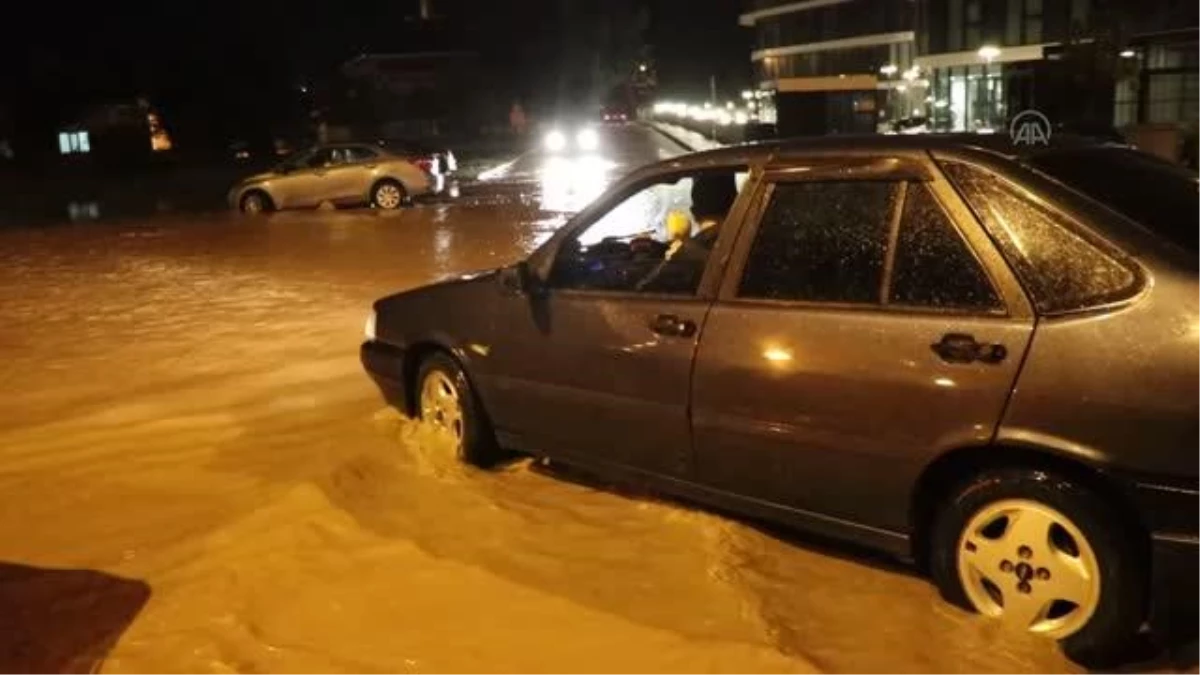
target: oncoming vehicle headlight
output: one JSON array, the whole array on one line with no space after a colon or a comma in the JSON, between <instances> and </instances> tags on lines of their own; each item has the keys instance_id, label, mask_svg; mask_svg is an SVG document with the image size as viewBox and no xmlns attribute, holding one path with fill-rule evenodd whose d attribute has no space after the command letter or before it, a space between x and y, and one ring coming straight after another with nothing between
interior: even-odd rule
<instances>
[{"instance_id":1,"label":"oncoming vehicle headlight","mask_svg":"<svg viewBox=\"0 0 1200 675\"><path fill-rule=\"evenodd\" d=\"M369 314L365 322L364 329L364 336L367 341L375 341L376 337L376 328L377 314L373 309Z\"/></svg>"},{"instance_id":2,"label":"oncoming vehicle headlight","mask_svg":"<svg viewBox=\"0 0 1200 675\"><path fill-rule=\"evenodd\" d=\"M587 128L579 131L576 138L577 145L581 150L588 151L593 151L597 149L599 145L599 138L598 133L593 129Z\"/></svg>"},{"instance_id":3,"label":"oncoming vehicle headlight","mask_svg":"<svg viewBox=\"0 0 1200 675\"><path fill-rule=\"evenodd\" d=\"M545 136L545 145L546 149L552 152L559 152L565 149L567 144L567 138L560 130L552 130Z\"/></svg>"}]
</instances>

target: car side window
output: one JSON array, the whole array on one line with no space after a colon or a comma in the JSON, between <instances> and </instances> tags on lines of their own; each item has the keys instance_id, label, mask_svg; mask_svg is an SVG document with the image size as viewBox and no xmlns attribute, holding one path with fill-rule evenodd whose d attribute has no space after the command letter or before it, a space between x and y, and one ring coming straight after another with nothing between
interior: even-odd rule
<instances>
[{"instance_id":1,"label":"car side window","mask_svg":"<svg viewBox=\"0 0 1200 675\"><path fill-rule=\"evenodd\" d=\"M928 187L921 183L910 183L906 189L903 211L897 233L888 304L968 311L991 311L1001 309L1001 302L984 269L968 247L956 227L939 205Z\"/></svg>"},{"instance_id":2,"label":"car side window","mask_svg":"<svg viewBox=\"0 0 1200 675\"><path fill-rule=\"evenodd\" d=\"M746 170L729 168L677 176L645 186L625 198L581 231L565 241L557 254L550 278L551 287L560 289L689 295L696 292L717 236L745 181Z\"/></svg>"},{"instance_id":3,"label":"car side window","mask_svg":"<svg viewBox=\"0 0 1200 675\"><path fill-rule=\"evenodd\" d=\"M1050 313L1082 309L1119 299L1128 293L1137 281L1134 272L1075 230L1065 217L1044 206L1022 189L987 171L959 162L946 162L943 167L996 243L1041 312Z\"/></svg>"},{"instance_id":4,"label":"car side window","mask_svg":"<svg viewBox=\"0 0 1200 675\"><path fill-rule=\"evenodd\" d=\"M378 153L374 149L366 147L357 146L346 149L347 157L347 162L354 163L361 163L371 161L378 157Z\"/></svg>"},{"instance_id":5,"label":"car side window","mask_svg":"<svg viewBox=\"0 0 1200 675\"><path fill-rule=\"evenodd\" d=\"M305 163L308 168L321 168L334 164L333 149L328 148L324 148L315 151L306 159Z\"/></svg>"},{"instance_id":6,"label":"car side window","mask_svg":"<svg viewBox=\"0 0 1200 675\"><path fill-rule=\"evenodd\" d=\"M759 229L747 259L738 294L741 298L860 304L874 304L880 301L887 239L899 195L899 183L890 181L821 181L776 184L761 219Z\"/></svg>"}]
</instances>

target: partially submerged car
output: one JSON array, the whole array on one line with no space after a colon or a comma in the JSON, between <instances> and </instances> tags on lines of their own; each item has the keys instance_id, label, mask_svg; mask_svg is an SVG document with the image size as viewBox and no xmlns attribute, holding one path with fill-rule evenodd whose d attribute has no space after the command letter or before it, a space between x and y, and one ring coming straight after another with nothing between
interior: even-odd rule
<instances>
[{"instance_id":1,"label":"partially submerged car","mask_svg":"<svg viewBox=\"0 0 1200 675\"><path fill-rule=\"evenodd\" d=\"M242 181L229 192L228 201L232 207L249 214L292 208L311 208L327 202L340 206L372 206L382 209L398 209L412 198L430 193L435 183L430 174L404 157L396 155L376 145L361 143L319 145L294 153L268 172L252 176Z\"/></svg>"},{"instance_id":2,"label":"partially submerged car","mask_svg":"<svg viewBox=\"0 0 1200 675\"><path fill-rule=\"evenodd\" d=\"M441 430L466 460L487 464L511 447L615 477L633 478L695 501L866 545L918 562L949 600L1013 628L1063 640L1073 657L1095 660L1112 653L1176 598L1194 609L1197 546L1198 308L1196 176L1130 149L1059 138L1051 147L1014 147L1000 137L895 135L742 146L695 154L639 169L570 221L526 261L393 295L375 302L361 350L362 362L389 402Z\"/></svg>"}]
</instances>

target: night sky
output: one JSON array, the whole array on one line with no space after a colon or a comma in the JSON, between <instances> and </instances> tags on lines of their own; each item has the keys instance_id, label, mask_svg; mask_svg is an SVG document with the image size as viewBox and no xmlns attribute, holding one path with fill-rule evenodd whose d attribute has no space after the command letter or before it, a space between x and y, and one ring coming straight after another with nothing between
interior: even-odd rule
<instances>
[{"instance_id":1,"label":"night sky","mask_svg":"<svg viewBox=\"0 0 1200 675\"><path fill-rule=\"evenodd\" d=\"M479 53L484 78L493 89L535 105L578 94L571 88L595 66L617 71L645 55L656 63L663 95L705 97L710 75L716 75L721 89L730 96L749 83L749 34L736 23L741 4L733 0L434 0L436 22L418 22L418 0L356 0L347 3L330 0L166 0L159 2L111 2L22 4L20 27L10 21L0 48L0 129L54 123L83 103L145 96L163 111L168 126L200 128L212 139L233 135L300 110L299 89L331 76L338 64L359 53L462 49Z\"/></svg>"}]
</instances>

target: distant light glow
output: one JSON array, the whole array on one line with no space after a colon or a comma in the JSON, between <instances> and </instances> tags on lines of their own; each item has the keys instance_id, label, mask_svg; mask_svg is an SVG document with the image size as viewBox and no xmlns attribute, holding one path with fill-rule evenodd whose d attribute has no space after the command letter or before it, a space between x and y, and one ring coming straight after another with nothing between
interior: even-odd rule
<instances>
[{"instance_id":1,"label":"distant light glow","mask_svg":"<svg viewBox=\"0 0 1200 675\"><path fill-rule=\"evenodd\" d=\"M364 337L366 341L376 341L376 325L377 319L375 311L371 311L367 317L364 327Z\"/></svg>"},{"instance_id":2,"label":"distant light glow","mask_svg":"<svg viewBox=\"0 0 1200 675\"><path fill-rule=\"evenodd\" d=\"M560 152L566 148L567 144L567 139L564 133L558 130L552 130L545 136L545 145L546 149L552 152Z\"/></svg>"},{"instance_id":3,"label":"distant light glow","mask_svg":"<svg viewBox=\"0 0 1200 675\"><path fill-rule=\"evenodd\" d=\"M883 66L879 70L880 74L890 77L894 75L899 71L898 66L889 63Z\"/></svg>"},{"instance_id":4,"label":"distant light glow","mask_svg":"<svg viewBox=\"0 0 1200 675\"><path fill-rule=\"evenodd\" d=\"M580 149L586 151L595 151L599 146L599 136L595 130L590 128L587 128L579 131L576 137L576 142Z\"/></svg>"},{"instance_id":5,"label":"distant light glow","mask_svg":"<svg viewBox=\"0 0 1200 675\"><path fill-rule=\"evenodd\" d=\"M1125 58L1136 58L1136 52L1132 49L1126 49L1119 53L1120 57Z\"/></svg>"},{"instance_id":6,"label":"distant light glow","mask_svg":"<svg viewBox=\"0 0 1200 675\"><path fill-rule=\"evenodd\" d=\"M170 150L173 146L172 142L157 113L153 112L147 112L147 122L150 133L151 149L156 152Z\"/></svg>"},{"instance_id":7,"label":"distant light glow","mask_svg":"<svg viewBox=\"0 0 1200 675\"><path fill-rule=\"evenodd\" d=\"M614 166L613 162L596 155L587 155L576 158L557 156L548 159L540 169L541 202L544 211L573 213L579 211L601 194L611 183L611 172Z\"/></svg>"},{"instance_id":8,"label":"distant light glow","mask_svg":"<svg viewBox=\"0 0 1200 675\"><path fill-rule=\"evenodd\" d=\"M780 347L772 347L765 348L762 354L763 358L772 363L781 363L793 361L793 355L791 351Z\"/></svg>"},{"instance_id":9,"label":"distant light glow","mask_svg":"<svg viewBox=\"0 0 1200 675\"><path fill-rule=\"evenodd\" d=\"M944 377L935 378L934 382L937 386L945 388L951 388L956 387L956 382L950 378Z\"/></svg>"},{"instance_id":10,"label":"distant light glow","mask_svg":"<svg viewBox=\"0 0 1200 675\"><path fill-rule=\"evenodd\" d=\"M983 45L977 52L978 56L986 61L990 62L1000 56L1002 52L1001 49L993 45Z\"/></svg>"},{"instance_id":11,"label":"distant light glow","mask_svg":"<svg viewBox=\"0 0 1200 675\"><path fill-rule=\"evenodd\" d=\"M90 140L88 131L77 131L73 132L61 132L59 135L59 146L61 154L65 154L86 153L90 152Z\"/></svg>"}]
</instances>

